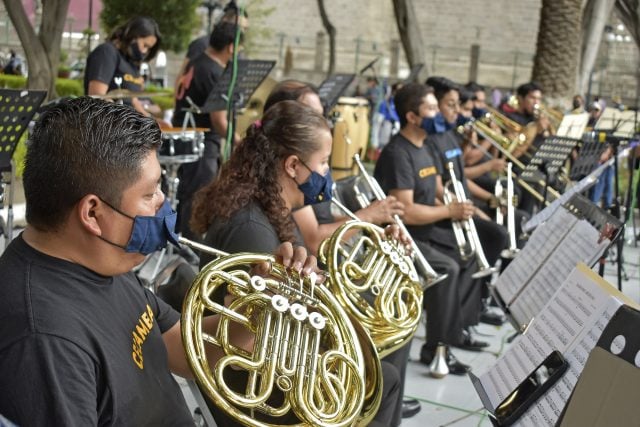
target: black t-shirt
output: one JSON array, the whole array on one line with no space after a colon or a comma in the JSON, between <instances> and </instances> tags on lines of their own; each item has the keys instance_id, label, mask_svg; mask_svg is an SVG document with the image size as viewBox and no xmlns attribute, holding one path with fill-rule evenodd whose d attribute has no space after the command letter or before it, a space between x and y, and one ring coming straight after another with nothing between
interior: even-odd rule
<instances>
[{"instance_id":1,"label":"black t-shirt","mask_svg":"<svg viewBox=\"0 0 640 427\"><path fill-rule=\"evenodd\" d=\"M102 82L108 85L108 91L118 89L118 85L114 81L114 77L122 77L122 82L119 88L137 92L142 91L144 87L144 80L139 71L139 67L131 63L127 57L110 42L105 42L96 47L90 54L87 60L84 79L84 90L87 95L90 81L95 80Z\"/></svg>"},{"instance_id":2,"label":"black t-shirt","mask_svg":"<svg viewBox=\"0 0 640 427\"><path fill-rule=\"evenodd\" d=\"M420 204L434 206L436 196L436 180L437 172L435 159L426 147L426 144L421 147L417 147L400 134L396 134L381 152L374 171L374 176L387 195L392 190L397 189L402 190L406 189L413 190L413 201ZM420 240L426 240L432 227L431 223L418 226L406 225L411 235Z\"/></svg>"},{"instance_id":3,"label":"black t-shirt","mask_svg":"<svg viewBox=\"0 0 640 427\"><path fill-rule=\"evenodd\" d=\"M85 426L89 425L164 426L194 425L180 388L168 370L167 353L161 334L175 325L179 318L179 314L142 286L132 273L111 277L101 276L77 264L43 254L27 244L20 234L0 257L0 323L0 413L19 425Z\"/></svg>"},{"instance_id":4,"label":"black t-shirt","mask_svg":"<svg viewBox=\"0 0 640 427\"><path fill-rule=\"evenodd\" d=\"M186 56L190 61L194 59L199 55L204 52L209 44L209 40L210 36L209 35L205 35L193 40L189 45Z\"/></svg>"},{"instance_id":5,"label":"black t-shirt","mask_svg":"<svg viewBox=\"0 0 640 427\"><path fill-rule=\"evenodd\" d=\"M205 237L205 244L220 250L230 253L244 252L272 254L278 246L282 243L275 229L262 209L257 202L251 202L233 214L228 220L214 219ZM299 231L296 226L295 233L295 246L303 246L303 240ZM209 262L213 257L202 254L200 262L201 268Z\"/></svg>"},{"instance_id":6,"label":"black t-shirt","mask_svg":"<svg viewBox=\"0 0 640 427\"><path fill-rule=\"evenodd\" d=\"M431 152L435 160L438 172L442 177L443 186L450 180L450 174L446 164L452 163L454 172L458 181L462 182L467 198L469 193L466 183L464 172L464 161L462 156L461 137L456 131L452 130L447 132L437 134L429 135L426 145Z\"/></svg>"},{"instance_id":7,"label":"black t-shirt","mask_svg":"<svg viewBox=\"0 0 640 427\"><path fill-rule=\"evenodd\" d=\"M202 107L218 81L224 72L224 68L222 67L207 54L203 52L189 62L181 79L181 82L176 92L176 107L172 122L175 127L182 126L185 113L184 109L191 107L186 98L188 96L196 106ZM195 123L197 127L212 128L209 113L202 113L200 114L194 114ZM213 140L219 143L219 138L215 133L211 131L204 136L209 140Z\"/></svg>"}]
</instances>

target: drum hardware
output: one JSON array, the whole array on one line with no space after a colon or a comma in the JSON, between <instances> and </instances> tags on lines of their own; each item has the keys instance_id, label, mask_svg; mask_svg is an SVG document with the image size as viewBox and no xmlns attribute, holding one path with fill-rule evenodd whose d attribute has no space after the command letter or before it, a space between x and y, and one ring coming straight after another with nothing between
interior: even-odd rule
<instances>
[{"instance_id":1,"label":"drum hardware","mask_svg":"<svg viewBox=\"0 0 640 427\"><path fill-rule=\"evenodd\" d=\"M410 241L413 253L415 257L416 267L423 282L423 290L440 282L448 277L448 274L438 274L429 264L416 243L413 239L398 215L393 215L394 223L399 227L401 231ZM379 184L367 171L362 162L359 155L355 154L353 159L372 194L376 200L383 200L387 197ZM371 201L368 197L364 197L355 184L354 191L362 209L368 207Z\"/></svg>"},{"instance_id":2,"label":"drum hardware","mask_svg":"<svg viewBox=\"0 0 640 427\"><path fill-rule=\"evenodd\" d=\"M209 398L222 410L245 426L275 426L263 420L263 416L280 417L292 413L302 422L295 425L344 426L368 423L376 413L380 404L382 387L381 365L375 348L363 327L347 314L327 286L316 283L315 274L303 278L296 272L278 263L274 256L248 253L230 254L181 238L179 242L218 257L201 270L185 298L182 313L181 330L187 358L196 379ZM245 328L255 334L255 340L241 347L234 339L237 328ZM202 328L205 312L221 316L214 335ZM226 380L231 371L235 376L245 373L248 379L244 388L230 387ZM226 305L218 304L212 296L223 287L234 300ZM270 265L269 277L254 275L252 268L257 262ZM214 347L222 354L214 366L209 364L206 352ZM285 395L277 404L269 400L274 392Z\"/></svg>"},{"instance_id":3,"label":"drum hardware","mask_svg":"<svg viewBox=\"0 0 640 427\"><path fill-rule=\"evenodd\" d=\"M452 226L461 259L466 260L475 255L479 267L478 271L473 274L472 278L476 279L490 275L496 271L496 268L489 265L484 253L473 219L473 217L465 220L451 220ZM462 203L467 201L464 188L461 182L457 180L454 169L454 163L450 162L446 165L450 175L450 179L444 186L443 202L448 206L455 201Z\"/></svg>"}]
</instances>

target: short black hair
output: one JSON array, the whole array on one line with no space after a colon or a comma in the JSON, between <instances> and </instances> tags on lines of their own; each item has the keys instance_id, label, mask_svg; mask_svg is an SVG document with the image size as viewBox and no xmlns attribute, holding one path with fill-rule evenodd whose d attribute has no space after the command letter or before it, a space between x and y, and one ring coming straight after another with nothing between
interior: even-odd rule
<instances>
[{"instance_id":1,"label":"short black hair","mask_svg":"<svg viewBox=\"0 0 640 427\"><path fill-rule=\"evenodd\" d=\"M465 89L474 93L481 91L483 92L486 90L485 86L479 84L473 81L469 81L464 87Z\"/></svg>"},{"instance_id":2,"label":"short black hair","mask_svg":"<svg viewBox=\"0 0 640 427\"><path fill-rule=\"evenodd\" d=\"M440 101L448 92L454 90L459 92L459 85L454 82L446 77L438 76L432 76L427 79L425 83L433 88L435 97Z\"/></svg>"},{"instance_id":3,"label":"short black hair","mask_svg":"<svg viewBox=\"0 0 640 427\"><path fill-rule=\"evenodd\" d=\"M304 95L308 93L314 93L318 96L318 91L316 87L310 84L295 80L284 80L276 85L272 90L265 102L263 110L266 112L270 107L279 102L289 100L297 101Z\"/></svg>"},{"instance_id":4,"label":"short black hair","mask_svg":"<svg viewBox=\"0 0 640 427\"><path fill-rule=\"evenodd\" d=\"M406 114L409 112L419 113L419 108L425 96L430 93L434 92L433 88L423 84L415 83L411 83L404 86L397 91L394 97L394 102L399 119L401 127L405 127L407 123Z\"/></svg>"},{"instance_id":5,"label":"short black hair","mask_svg":"<svg viewBox=\"0 0 640 427\"><path fill-rule=\"evenodd\" d=\"M538 84L535 82L529 82L523 84L519 86L518 87L516 91L517 95L524 98L525 97L531 92L536 91L542 91L542 87Z\"/></svg>"},{"instance_id":6,"label":"short black hair","mask_svg":"<svg viewBox=\"0 0 640 427\"><path fill-rule=\"evenodd\" d=\"M209 46L213 48L216 51L222 51L226 47L235 42L236 34L239 27L235 23L227 22L221 22L214 27L214 28L209 39ZM243 34L241 31L240 38L241 43L243 39Z\"/></svg>"},{"instance_id":7,"label":"short black hair","mask_svg":"<svg viewBox=\"0 0 640 427\"><path fill-rule=\"evenodd\" d=\"M116 207L120 206L122 193L141 176L141 164L151 150L155 150L161 145L161 132L154 119L145 117L128 106L88 97L81 97L61 101L46 110L36 123L28 146L23 177L26 202L26 218L29 224L42 231L55 231L62 225L77 202L88 194L94 194Z\"/></svg>"},{"instance_id":8,"label":"short black hair","mask_svg":"<svg viewBox=\"0 0 640 427\"><path fill-rule=\"evenodd\" d=\"M469 101L470 100L475 102L476 98L475 92L473 92L465 88L461 88L459 91L459 102L461 105Z\"/></svg>"},{"instance_id":9,"label":"short black hair","mask_svg":"<svg viewBox=\"0 0 640 427\"><path fill-rule=\"evenodd\" d=\"M151 36L155 36L157 40L156 44L150 48L144 59L146 61L152 60L156 55L160 48L162 37L157 23L151 17L139 16L131 19L124 24L116 28L111 34L108 39L111 41L117 41L119 50L125 54L130 44L138 38Z\"/></svg>"}]
</instances>

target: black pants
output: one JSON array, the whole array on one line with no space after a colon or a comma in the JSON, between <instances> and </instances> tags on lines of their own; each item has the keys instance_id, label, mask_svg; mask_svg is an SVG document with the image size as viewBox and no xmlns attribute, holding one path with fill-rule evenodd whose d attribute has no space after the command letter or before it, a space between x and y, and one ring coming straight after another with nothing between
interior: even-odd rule
<instances>
[{"instance_id":1,"label":"black pants","mask_svg":"<svg viewBox=\"0 0 640 427\"><path fill-rule=\"evenodd\" d=\"M416 241L418 247L433 269L440 274L445 274L449 276L439 283L426 289L423 298L423 305L426 315L426 347L430 350L436 349L438 343L455 344L461 339L462 321L459 287L460 266L455 260L433 248L428 242Z\"/></svg>"},{"instance_id":2,"label":"black pants","mask_svg":"<svg viewBox=\"0 0 640 427\"><path fill-rule=\"evenodd\" d=\"M395 427L401 425L402 415L402 402L403 400L406 372L411 346L411 341L410 341L399 349L385 357L382 361L388 363L396 368L399 376L398 396L394 404L390 402L382 402L381 408L385 405L385 412L389 411L393 414L389 421L389 423L384 425Z\"/></svg>"},{"instance_id":3,"label":"black pants","mask_svg":"<svg viewBox=\"0 0 640 427\"><path fill-rule=\"evenodd\" d=\"M452 229L449 229L450 237L447 239L432 240L429 242L434 249L444 255L452 259L458 264L460 271L457 284L458 294L458 304L461 316L463 329L477 324L479 320L479 315L481 310L482 284L480 279L473 279L471 276L478 270L478 266L475 256L465 260L461 258L458 248L455 244L455 240Z\"/></svg>"}]
</instances>

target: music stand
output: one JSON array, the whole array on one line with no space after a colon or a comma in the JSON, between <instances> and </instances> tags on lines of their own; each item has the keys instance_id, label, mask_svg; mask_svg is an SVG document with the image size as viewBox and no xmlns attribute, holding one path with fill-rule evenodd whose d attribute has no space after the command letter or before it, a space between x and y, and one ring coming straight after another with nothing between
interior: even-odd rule
<instances>
[{"instance_id":1,"label":"music stand","mask_svg":"<svg viewBox=\"0 0 640 427\"><path fill-rule=\"evenodd\" d=\"M2 224L2 233L5 238L5 248L9 244L13 236L13 204L15 173L15 165L12 158L18 143L22 135L28 128L29 123L45 98L47 91L32 91L22 90L0 89L0 173L1 177L0 184L0 209L4 209L4 189L9 188L7 203L8 210L6 224Z\"/></svg>"},{"instance_id":2,"label":"music stand","mask_svg":"<svg viewBox=\"0 0 640 427\"><path fill-rule=\"evenodd\" d=\"M333 74L323 81L318 88L318 94L322 102L326 112L328 112L337 104L338 100L344 92L351 84L355 78L355 74Z\"/></svg>"},{"instance_id":3,"label":"music stand","mask_svg":"<svg viewBox=\"0 0 640 427\"><path fill-rule=\"evenodd\" d=\"M546 201L546 191L552 176L556 175L566 162L569 156L578 143L578 139L554 136L545 139L543 143L538 149L529 163L521 173L520 178L526 181L538 182L543 178L545 182L544 197Z\"/></svg>"},{"instance_id":4,"label":"music stand","mask_svg":"<svg viewBox=\"0 0 640 427\"><path fill-rule=\"evenodd\" d=\"M275 65L276 61L258 60L238 60L236 83L232 97L232 107L234 112L243 108L257 88L268 76ZM231 83L232 77L232 71L231 67L227 67L221 77L216 83L205 102L200 108L202 112L207 113L226 110L228 103L228 89Z\"/></svg>"},{"instance_id":5,"label":"music stand","mask_svg":"<svg viewBox=\"0 0 640 427\"><path fill-rule=\"evenodd\" d=\"M564 115L560 125L557 130L556 136L571 138L576 139L581 139L584 134L588 124L589 118L589 113L581 113L579 114L570 114Z\"/></svg>"},{"instance_id":6,"label":"music stand","mask_svg":"<svg viewBox=\"0 0 640 427\"><path fill-rule=\"evenodd\" d=\"M207 99L201 109L202 112L207 113L218 111L227 111L228 124L226 137L228 146L223 150L222 159L226 159L227 153L231 153L232 136L235 132L237 111L245 107L252 95L270 73L275 65L276 61L258 60L238 60L237 65L237 71L234 84L233 68L234 67L228 66L221 77L211 91ZM233 83L233 92L229 98L229 89Z\"/></svg>"},{"instance_id":7,"label":"music stand","mask_svg":"<svg viewBox=\"0 0 640 427\"><path fill-rule=\"evenodd\" d=\"M573 163L570 172L570 179L573 181L579 181L591 173L600 163L600 157L608 146L594 133L590 133L585 136L585 141L582 142L577 158Z\"/></svg>"}]
</instances>

